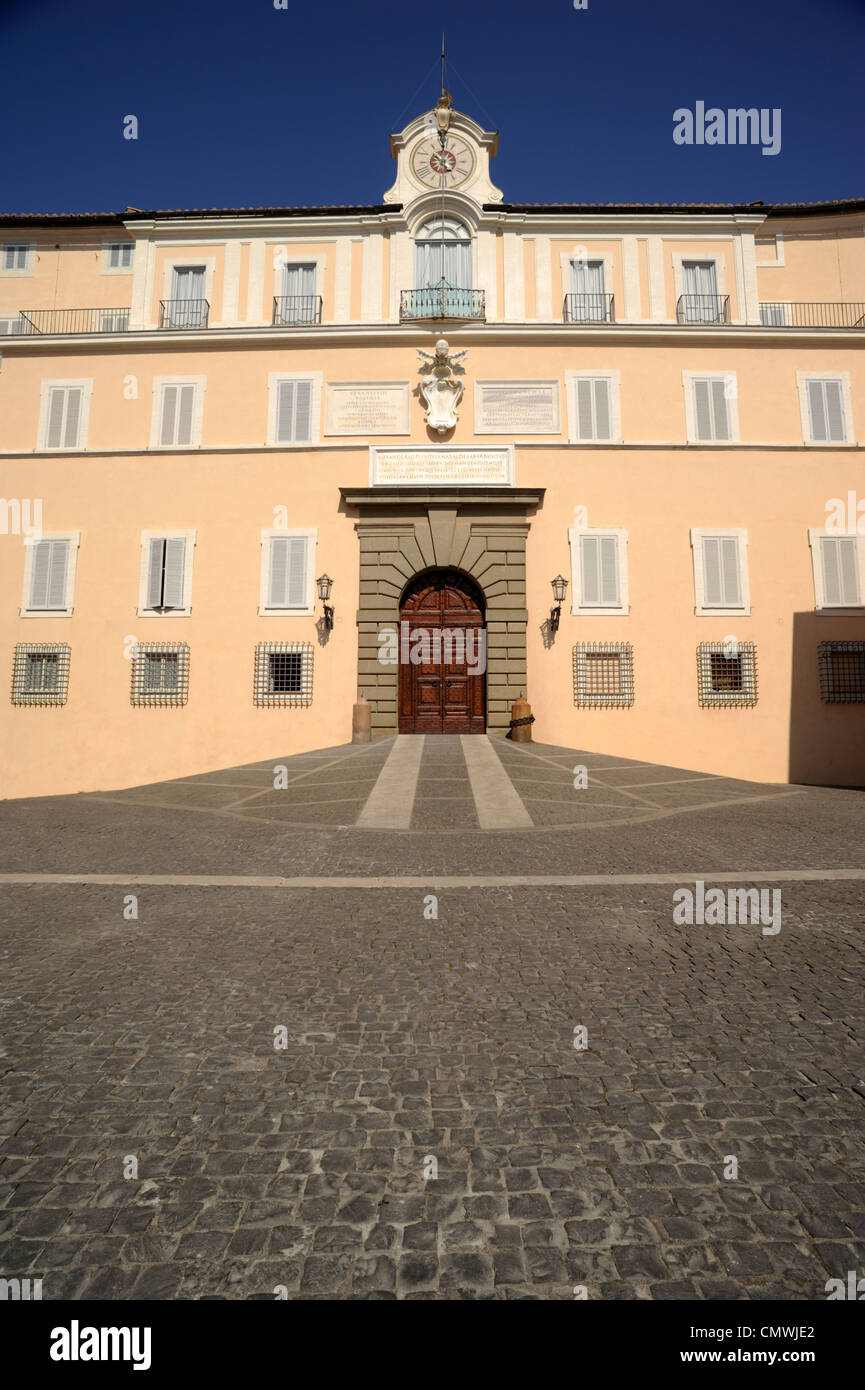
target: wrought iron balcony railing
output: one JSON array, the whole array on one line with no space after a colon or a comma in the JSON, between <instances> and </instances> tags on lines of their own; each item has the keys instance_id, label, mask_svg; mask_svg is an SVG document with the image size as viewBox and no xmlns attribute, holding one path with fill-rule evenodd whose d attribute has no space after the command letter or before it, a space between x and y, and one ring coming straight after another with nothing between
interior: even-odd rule
<instances>
[{"instance_id":1,"label":"wrought iron balcony railing","mask_svg":"<svg viewBox=\"0 0 865 1390\"><path fill-rule=\"evenodd\" d=\"M776 301L760 303L761 322L764 326L865 328L865 302L803 302Z\"/></svg>"},{"instance_id":2,"label":"wrought iron balcony railing","mask_svg":"<svg viewBox=\"0 0 865 1390\"><path fill-rule=\"evenodd\" d=\"M205 299L173 299L160 301L159 329L199 329L208 327L210 305Z\"/></svg>"},{"instance_id":3,"label":"wrought iron balcony railing","mask_svg":"<svg viewBox=\"0 0 865 1390\"><path fill-rule=\"evenodd\" d=\"M273 298L273 317L272 322L274 326L299 326L320 324L322 320L322 298L318 296L278 296Z\"/></svg>"},{"instance_id":4,"label":"wrought iron balcony railing","mask_svg":"<svg viewBox=\"0 0 865 1390\"><path fill-rule=\"evenodd\" d=\"M126 308L86 308L82 309L44 309L19 311L20 328L16 323L16 334L85 334L125 332L128 328L130 310Z\"/></svg>"},{"instance_id":5,"label":"wrought iron balcony railing","mask_svg":"<svg viewBox=\"0 0 865 1390\"><path fill-rule=\"evenodd\" d=\"M706 324L725 325L729 324L729 295L681 295L677 301L677 323L682 324Z\"/></svg>"},{"instance_id":6,"label":"wrought iron balcony railing","mask_svg":"<svg viewBox=\"0 0 865 1390\"><path fill-rule=\"evenodd\" d=\"M563 310L564 323L611 323L615 321L614 295L597 292L589 293L570 293L565 296Z\"/></svg>"},{"instance_id":7,"label":"wrought iron balcony railing","mask_svg":"<svg viewBox=\"0 0 865 1390\"><path fill-rule=\"evenodd\" d=\"M485 297L483 291L439 285L433 287L401 291L400 321L410 321L424 319L444 319L483 320L485 316Z\"/></svg>"}]
</instances>

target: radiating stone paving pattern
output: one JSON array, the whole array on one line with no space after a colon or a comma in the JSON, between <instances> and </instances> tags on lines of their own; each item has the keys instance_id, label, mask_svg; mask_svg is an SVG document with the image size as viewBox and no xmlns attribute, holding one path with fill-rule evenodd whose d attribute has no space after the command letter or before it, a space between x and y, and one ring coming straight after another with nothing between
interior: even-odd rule
<instances>
[{"instance_id":1,"label":"radiating stone paving pattern","mask_svg":"<svg viewBox=\"0 0 865 1390\"><path fill-rule=\"evenodd\" d=\"M42 1276L45 1299L270 1298L283 1285L291 1298L572 1298L575 1284L601 1299L825 1298L825 1280L865 1266L862 884L842 883L785 887L783 931L768 939L754 927L674 927L669 888L461 890L440 895L438 920L426 920L421 891L139 890L139 920L124 921L121 888L3 889L0 1274ZM205 835L213 820L188 818L188 868L197 868L192 831ZM576 1025L588 1028L588 1050L572 1047ZM737 1181L722 1176L730 1154L740 1163ZM123 1180L127 1155L138 1161L138 1179ZM438 1179L424 1180L428 1155L438 1160ZM288 1046L276 1050L273 1030L283 1025ZM117 808L104 806L105 843ZM268 872L265 855L246 871Z\"/></svg>"}]
</instances>

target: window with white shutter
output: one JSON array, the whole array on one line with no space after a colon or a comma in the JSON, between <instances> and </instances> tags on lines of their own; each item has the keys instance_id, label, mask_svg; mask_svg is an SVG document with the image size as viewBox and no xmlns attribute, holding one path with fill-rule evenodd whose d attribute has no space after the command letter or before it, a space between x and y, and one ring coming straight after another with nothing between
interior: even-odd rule
<instances>
[{"instance_id":1,"label":"window with white shutter","mask_svg":"<svg viewBox=\"0 0 865 1390\"><path fill-rule=\"evenodd\" d=\"M567 372L570 428L569 435L572 442L614 442L619 436L619 408L618 404L619 376L618 372L593 373Z\"/></svg>"},{"instance_id":2,"label":"window with white shutter","mask_svg":"<svg viewBox=\"0 0 865 1390\"><path fill-rule=\"evenodd\" d=\"M267 443L271 446L284 446L314 444L319 441L322 373L318 372L290 373L273 372L268 375L268 389L269 395Z\"/></svg>"},{"instance_id":3,"label":"window with white shutter","mask_svg":"<svg viewBox=\"0 0 865 1390\"><path fill-rule=\"evenodd\" d=\"M626 561L627 532L620 528L573 528L569 533L572 558L572 612L581 616L627 614L628 608Z\"/></svg>"},{"instance_id":4,"label":"window with white shutter","mask_svg":"<svg viewBox=\"0 0 865 1390\"><path fill-rule=\"evenodd\" d=\"M811 442L846 442L847 438L843 384L841 379L820 378L807 380L806 384L809 430L809 438Z\"/></svg>"},{"instance_id":5,"label":"window with white shutter","mask_svg":"<svg viewBox=\"0 0 865 1390\"><path fill-rule=\"evenodd\" d=\"M275 614L313 614L315 602L313 573L314 569L316 530L292 530L262 532L262 566L260 615Z\"/></svg>"},{"instance_id":6,"label":"window with white shutter","mask_svg":"<svg viewBox=\"0 0 865 1390\"><path fill-rule=\"evenodd\" d=\"M195 387L189 383L185 385L168 385L163 387L162 402L162 417L160 443L164 446L173 446L177 447L190 445L192 441L193 417L195 398Z\"/></svg>"},{"instance_id":7,"label":"window with white shutter","mask_svg":"<svg viewBox=\"0 0 865 1390\"><path fill-rule=\"evenodd\" d=\"M697 442L726 442L732 440L732 435L728 396L728 379L724 377L717 378L694 378L692 382L694 437Z\"/></svg>"},{"instance_id":8,"label":"window with white shutter","mask_svg":"<svg viewBox=\"0 0 865 1390\"><path fill-rule=\"evenodd\" d=\"M79 536L76 532L61 535L47 536L26 543L24 585L21 611L22 615L68 615L72 613L75 567Z\"/></svg>"},{"instance_id":9,"label":"window with white shutter","mask_svg":"<svg viewBox=\"0 0 865 1390\"><path fill-rule=\"evenodd\" d=\"M746 530L692 529L691 538L693 553L695 588L695 613L700 614L750 614L750 605L747 566L747 534Z\"/></svg>"},{"instance_id":10,"label":"window with white shutter","mask_svg":"<svg viewBox=\"0 0 865 1390\"><path fill-rule=\"evenodd\" d=\"M812 530L809 534L814 575L815 605L817 609L843 608L856 608L865 606L865 598L862 591L862 555L863 543L857 535L840 535Z\"/></svg>"},{"instance_id":11,"label":"window with white shutter","mask_svg":"<svg viewBox=\"0 0 865 1390\"><path fill-rule=\"evenodd\" d=\"M311 380L296 379L280 381L278 385L276 433L276 443L294 443L311 442L312 404L312 392L313 384Z\"/></svg>"},{"instance_id":12,"label":"window with white shutter","mask_svg":"<svg viewBox=\"0 0 865 1390\"><path fill-rule=\"evenodd\" d=\"M85 388L82 384L48 384L43 394L42 448L47 449L75 449L84 447Z\"/></svg>"},{"instance_id":13,"label":"window with white shutter","mask_svg":"<svg viewBox=\"0 0 865 1390\"><path fill-rule=\"evenodd\" d=\"M192 552L195 539L195 532L163 534L147 532L142 536L143 568L139 613L188 614L190 610L189 590L191 575Z\"/></svg>"}]
</instances>

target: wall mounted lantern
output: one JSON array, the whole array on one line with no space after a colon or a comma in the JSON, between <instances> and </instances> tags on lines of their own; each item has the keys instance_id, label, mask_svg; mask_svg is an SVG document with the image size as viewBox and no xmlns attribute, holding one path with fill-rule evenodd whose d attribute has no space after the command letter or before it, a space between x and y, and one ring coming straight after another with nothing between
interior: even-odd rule
<instances>
[{"instance_id":1,"label":"wall mounted lantern","mask_svg":"<svg viewBox=\"0 0 865 1390\"><path fill-rule=\"evenodd\" d=\"M561 612L561 606L566 594L568 581L559 573L551 582L556 606L550 610L550 624L551 632L554 633L558 631Z\"/></svg>"},{"instance_id":2,"label":"wall mounted lantern","mask_svg":"<svg viewBox=\"0 0 865 1390\"><path fill-rule=\"evenodd\" d=\"M323 604L325 626L327 630L332 630L334 625L334 608L329 605L328 601L330 597L333 581L325 572L316 581L318 588L318 594Z\"/></svg>"}]
</instances>

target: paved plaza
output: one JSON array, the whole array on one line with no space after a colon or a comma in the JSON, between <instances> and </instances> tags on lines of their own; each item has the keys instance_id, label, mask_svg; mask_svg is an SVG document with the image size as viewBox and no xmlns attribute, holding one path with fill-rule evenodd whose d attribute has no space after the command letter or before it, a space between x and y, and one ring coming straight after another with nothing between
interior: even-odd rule
<instances>
[{"instance_id":1,"label":"paved plaza","mask_svg":"<svg viewBox=\"0 0 865 1390\"><path fill-rule=\"evenodd\" d=\"M863 791L753 784L594 753L479 737L402 738L335 748L128 790L0 803L0 1064L0 1277L42 1277L44 1299L352 1298L449 1299L611 1299L825 1299L826 1280L865 1270L865 1089L863 961L865 798ZM780 892L781 930L767 935L759 922L678 924L673 894L698 882Z\"/></svg>"}]
</instances>

